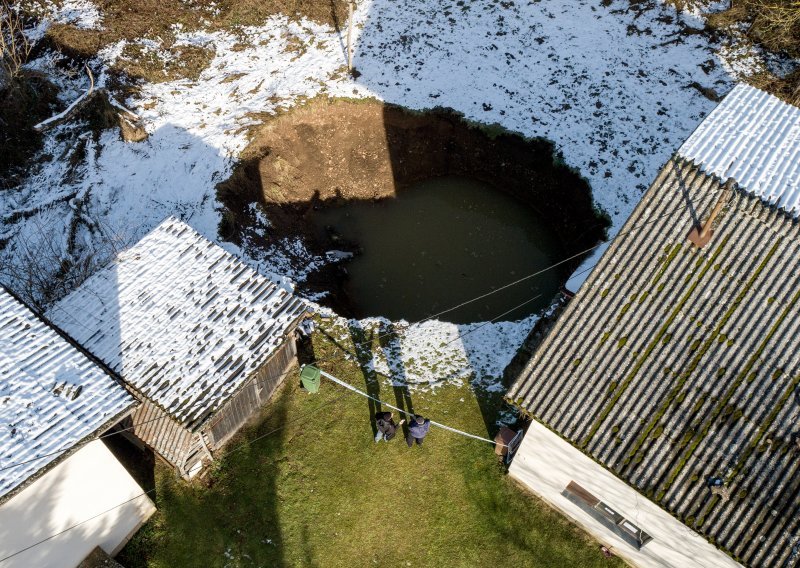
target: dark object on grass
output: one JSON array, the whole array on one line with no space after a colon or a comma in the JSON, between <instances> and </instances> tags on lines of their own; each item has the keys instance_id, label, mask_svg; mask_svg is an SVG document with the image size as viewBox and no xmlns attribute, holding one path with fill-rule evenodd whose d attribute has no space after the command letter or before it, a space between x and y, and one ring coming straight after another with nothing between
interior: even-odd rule
<instances>
[{"instance_id":1,"label":"dark object on grass","mask_svg":"<svg viewBox=\"0 0 800 568\"><path fill-rule=\"evenodd\" d=\"M430 428L430 420L425 418L420 415L416 415L409 423L408 434L406 438L406 442L411 448L415 441L417 445L422 445L425 437L428 433Z\"/></svg>"},{"instance_id":2,"label":"dark object on grass","mask_svg":"<svg viewBox=\"0 0 800 568\"><path fill-rule=\"evenodd\" d=\"M400 424L395 424L392 412L378 412L375 416L377 431L375 438L376 443L382 440L389 441L393 439L396 435L397 427L402 425L406 420L401 420Z\"/></svg>"}]
</instances>

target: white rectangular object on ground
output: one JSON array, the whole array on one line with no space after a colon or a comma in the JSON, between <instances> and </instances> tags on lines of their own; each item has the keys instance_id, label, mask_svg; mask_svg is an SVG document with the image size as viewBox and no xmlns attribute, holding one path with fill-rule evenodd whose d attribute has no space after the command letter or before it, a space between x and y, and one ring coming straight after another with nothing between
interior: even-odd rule
<instances>
[{"instance_id":1,"label":"white rectangular object on ground","mask_svg":"<svg viewBox=\"0 0 800 568\"><path fill-rule=\"evenodd\" d=\"M703 538L564 440L534 420L528 430L509 470L509 474L571 519L619 556L635 566L646 568L736 568L741 566L726 554L713 546ZM637 550L561 493L572 480L649 534L654 539Z\"/></svg>"},{"instance_id":2,"label":"white rectangular object on ground","mask_svg":"<svg viewBox=\"0 0 800 568\"><path fill-rule=\"evenodd\" d=\"M60 568L76 566L98 545L111 555L118 552L156 510L150 498L99 439L91 442L54 467L23 490L0 506L0 559L10 557L2 563L3 568ZM27 548L24 552L10 556Z\"/></svg>"}]
</instances>

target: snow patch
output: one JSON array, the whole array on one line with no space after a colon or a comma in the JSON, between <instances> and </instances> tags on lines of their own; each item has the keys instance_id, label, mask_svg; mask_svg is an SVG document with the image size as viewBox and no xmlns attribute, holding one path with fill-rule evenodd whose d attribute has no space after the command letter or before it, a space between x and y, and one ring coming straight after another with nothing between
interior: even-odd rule
<instances>
[{"instance_id":1,"label":"snow patch","mask_svg":"<svg viewBox=\"0 0 800 568\"><path fill-rule=\"evenodd\" d=\"M359 364L366 369L388 377L393 386L404 386L424 392L446 384L462 384L465 380L475 388L487 392L503 392L502 378L503 372L538 319L534 314L517 322L484 322L469 324L456 324L435 320L411 324L404 321L392 322L384 318L368 318L361 320L347 320L338 317L331 322L323 321L322 327L339 341L359 343L359 337L376 337L381 347L373 350L366 346L357 346Z\"/></svg>"}]
</instances>

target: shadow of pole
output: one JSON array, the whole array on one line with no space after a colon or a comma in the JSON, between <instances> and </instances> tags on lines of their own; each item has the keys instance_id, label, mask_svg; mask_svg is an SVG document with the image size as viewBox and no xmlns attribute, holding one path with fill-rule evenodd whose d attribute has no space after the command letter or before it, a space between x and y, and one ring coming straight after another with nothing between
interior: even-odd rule
<instances>
[{"instance_id":1,"label":"shadow of pole","mask_svg":"<svg viewBox=\"0 0 800 568\"><path fill-rule=\"evenodd\" d=\"M330 0L330 14L332 22L338 38L340 47L345 61L347 60L347 48L343 39L342 38L342 31L336 4L335 0Z\"/></svg>"},{"instance_id":2,"label":"shadow of pole","mask_svg":"<svg viewBox=\"0 0 800 568\"><path fill-rule=\"evenodd\" d=\"M394 322L386 322L380 326L379 342L390 370L390 376L395 399L395 405L403 411L412 415L415 414L404 366L402 362L402 352L398 330ZM404 440L408 435L408 425L410 416L401 414L400 419L407 419L402 428Z\"/></svg>"},{"instance_id":3,"label":"shadow of pole","mask_svg":"<svg viewBox=\"0 0 800 568\"><path fill-rule=\"evenodd\" d=\"M354 345L355 355L364 378L366 390L367 394L372 397L380 398L380 385L378 377L374 367L373 357L371 348L373 336L373 332L365 329L358 320L352 320L349 324L349 328L352 341ZM376 414L381 410L379 404L373 400L368 398L368 408L373 437L377 435Z\"/></svg>"}]
</instances>

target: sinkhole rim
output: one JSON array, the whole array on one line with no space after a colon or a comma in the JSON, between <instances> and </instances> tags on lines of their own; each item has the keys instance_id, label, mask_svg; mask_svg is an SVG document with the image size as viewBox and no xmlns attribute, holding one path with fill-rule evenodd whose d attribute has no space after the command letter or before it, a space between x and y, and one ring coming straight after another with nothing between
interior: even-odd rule
<instances>
[{"instance_id":1,"label":"sinkhole rim","mask_svg":"<svg viewBox=\"0 0 800 568\"><path fill-rule=\"evenodd\" d=\"M523 202L540 219L549 221L562 249L560 258L566 258L589 248L604 238L611 218L594 203L589 184L577 171L567 166L552 142L541 138L528 138L497 125L472 122L451 109L412 110L371 99L359 100L319 98L276 116L257 128L230 177L217 186L217 196L223 207L218 236L245 248L254 257L260 256L282 238L300 238L311 253L320 255L339 246L316 235L309 217L315 210L340 207L352 201L378 201L390 199L426 179L450 176L469 178L484 183ZM328 296L318 302L345 317L355 317L341 284L347 273L339 263L314 270L297 288L300 293L312 296L327 292ZM582 259L560 266L561 280L565 280ZM263 213L271 224L265 231L260 219Z\"/></svg>"}]
</instances>

